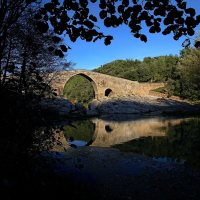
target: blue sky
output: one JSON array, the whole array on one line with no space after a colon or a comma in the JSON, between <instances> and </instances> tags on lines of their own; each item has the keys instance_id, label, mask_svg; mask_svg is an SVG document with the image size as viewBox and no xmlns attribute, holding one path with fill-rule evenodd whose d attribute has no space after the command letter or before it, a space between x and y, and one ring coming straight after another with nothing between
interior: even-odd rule
<instances>
[{"instance_id":1,"label":"blue sky","mask_svg":"<svg viewBox=\"0 0 200 200\"><path fill-rule=\"evenodd\" d=\"M134 59L143 60L143 58L148 56L153 57L163 55L175 54L179 55L179 53L182 48L181 44L186 38L182 37L177 41L174 40L172 34L164 36L160 33L152 34L149 33L149 28L144 25L142 31L142 33L146 35L148 40L146 44L139 39L135 38L131 35L129 27L125 25L120 26L116 28L107 28L103 25L103 21L99 18L97 25L100 27L100 31L107 35L111 35L115 38L112 41L111 45L107 46L104 45L104 40L99 40L94 43L92 42L87 42L78 38L75 43L71 42L67 36L65 39L65 43L71 47L72 49L68 51L67 60L76 63L73 69L84 69L91 70L99 67L100 66L118 59ZM187 7L193 7L196 11L196 15L200 15L200 4L199 0L186 0L187 3ZM91 13L97 17L99 16L98 13L99 13L98 4L94 4L90 3L89 7L91 11ZM199 30L200 26L195 29L195 30Z\"/></svg>"}]
</instances>

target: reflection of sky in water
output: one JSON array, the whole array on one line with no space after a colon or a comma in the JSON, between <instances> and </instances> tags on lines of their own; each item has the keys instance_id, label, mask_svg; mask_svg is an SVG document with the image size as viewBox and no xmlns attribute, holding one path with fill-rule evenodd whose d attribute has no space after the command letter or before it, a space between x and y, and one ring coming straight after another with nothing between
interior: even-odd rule
<instances>
[{"instance_id":1,"label":"reflection of sky in water","mask_svg":"<svg viewBox=\"0 0 200 200\"><path fill-rule=\"evenodd\" d=\"M175 159L172 160L171 158L165 158L167 157L163 158L157 158L153 157L152 159L159 162L172 162L182 164L184 164L185 160L179 161L178 160L178 159L173 160Z\"/></svg>"},{"instance_id":2,"label":"reflection of sky in water","mask_svg":"<svg viewBox=\"0 0 200 200\"><path fill-rule=\"evenodd\" d=\"M84 146L88 143L87 142L78 140L74 140L73 142L67 142L70 144L75 144L77 146Z\"/></svg>"}]
</instances>

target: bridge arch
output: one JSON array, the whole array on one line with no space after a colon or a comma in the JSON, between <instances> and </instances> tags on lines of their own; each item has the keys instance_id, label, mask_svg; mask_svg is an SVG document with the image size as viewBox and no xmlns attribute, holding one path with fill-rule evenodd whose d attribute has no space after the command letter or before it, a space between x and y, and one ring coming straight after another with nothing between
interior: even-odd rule
<instances>
[{"instance_id":1,"label":"bridge arch","mask_svg":"<svg viewBox=\"0 0 200 200\"><path fill-rule=\"evenodd\" d=\"M113 93L112 89L109 88L105 90L105 96L110 97L114 95L114 91Z\"/></svg>"},{"instance_id":2,"label":"bridge arch","mask_svg":"<svg viewBox=\"0 0 200 200\"><path fill-rule=\"evenodd\" d=\"M95 95L95 98L98 98L98 91L97 86L93 79L90 77L83 73L79 73L72 75L68 78L66 79L65 84L73 77L79 75L80 75L87 79L88 80L89 80L93 87ZM63 88L64 90L64 87Z\"/></svg>"}]
</instances>

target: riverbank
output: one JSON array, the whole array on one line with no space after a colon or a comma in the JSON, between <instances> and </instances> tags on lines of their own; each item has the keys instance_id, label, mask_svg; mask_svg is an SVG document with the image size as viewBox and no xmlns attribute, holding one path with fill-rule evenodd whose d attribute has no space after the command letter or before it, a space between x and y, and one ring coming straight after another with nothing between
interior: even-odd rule
<instances>
[{"instance_id":1,"label":"riverbank","mask_svg":"<svg viewBox=\"0 0 200 200\"><path fill-rule=\"evenodd\" d=\"M164 99L157 97L149 95L122 95L120 96L104 97L100 99L96 99L92 100L88 106L89 110L86 109L83 105L79 104L72 104L68 99L60 98L44 98L41 103L41 110L47 113L48 116L52 116L51 112L54 112L53 116L59 120L72 118L86 118L99 116L103 114L137 114L148 115L173 114L177 115L178 114L192 114L199 115L200 111L200 106L186 101L180 101L169 99Z\"/></svg>"},{"instance_id":2,"label":"riverbank","mask_svg":"<svg viewBox=\"0 0 200 200\"><path fill-rule=\"evenodd\" d=\"M156 115L161 114L164 112L177 112L181 111L186 112L196 112L200 111L200 108L194 104L191 103L187 101L180 101L169 99L161 98L149 95L121 95L117 96L105 97L98 99L94 99L88 106L90 110L100 113L109 114L143 114L148 113Z\"/></svg>"},{"instance_id":3,"label":"riverbank","mask_svg":"<svg viewBox=\"0 0 200 200\"><path fill-rule=\"evenodd\" d=\"M112 148L88 147L80 147L76 149L70 148L65 154L65 163L69 168L74 166L74 164L83 166L81 169L77 168L73 173L79 178L83 180L100 199L174 199L200 199L200 172L192 169L180 164L161 162L156 161L146 156L133 153L123 153L116 149ZM79 164L75 162L80 161Z\"/></svg>"},{"instance_id":4,"label":"riverbank","mask_svg":"<svg viewBox=\"0 0 200 200\"><path fill-rule=\"evenodd\" d=\"M67 139L63 136L63 131L59 131L59 128L54 127L52 131L53 137L50 143L55 145L52 150L57 152L44 152L45 149L41 149L42 153L34 151L30 161L30 166L34 168L32 170L26 169L26 166L21 165L11 173L10 172L4 177L5 171L2 169L3 181L0 185L5 196L1 199L12 199L19 196L22 199L27 199L26 191L31 195L30 199L53 199L66 197L69 199L95 199L99 200L106 199L146 199L200 199L199 187L200 183L200 171L195 170L178 163L161 162L146 156L142 155L144 152L139 144L138 148L141 148L141 154L122 152L114 148L87 146L73 148L68 146ZM180 134L173 132L173 137L165 140L168 145L172 141L175 143L170 146L173 148L166 148L164 152L168 153L176 149L176 143L182 155L191 157L190 162L197 162L192 158L198 157L198 151L194 150L199 146L198 134L193 134L190 126L188 139L184 133ZM112 138L117 130L122 133L130 136L130 132L123 128L112 126L112 121L118 119L115 113L103 118L105 121L101 129L105 131L105 135L97 134L97 139L99 137L104 147L106 142L106 137ZM142 115L134 115L135 125L138 117L144 119L148 118L148 116ZM162 152L162 150L151 140L156 152ZM180 137L183 138L187 145L181 148L181 143ZM196 129L195 123L190 125L194 127L195 132L199 133L198 125ZM179 154L175 154L177 159L185 160ZM157 129L153 128L151 122L151 126L154 136ZM158 145L165 146L164 143L160 142L156 140ZM131 128L137 133L141 132L139 129ZM105 125L109 126L113 129L106 130ZM70 121L66 120L63 124L65 127L65 123L70 124ZM144 120L142 124L149 126ZM145 129L149 135L150 133L146 127ZM181 129L186 129L182 124ZM151 148L150 142L147 148ZM190 146L193 142L196 146ZM162 126L164 121L161 118ZM192 156L188 153L192 151ZM164 157L170 158L170 155ZM67 146L62 146L66 143ZM133 145L134 148L138 145ZM153 115L151 118L154 119ZM171 121L169 124L172 125Z\"/></svg>"},{"instance_id":5,"label":"riverbank","mask_svg":"<svg viewBox=\"0 0 200 200\"><path fill-rule=\"evenodd\" d=\"M148 157L147 156L133 153L125 153L113 148L89 147L80 147L76 148L70 148L64 153L48 153L44 156L49 159L55 156L61 161L54 164L56 169L54 172L59 177L71 177L78 183L86 188L87 188L87 199L96 199L100 200L107 199L115 200L148 199L200 199L200 192L199 188L200 182L200 172L180 164L173 163L159 162ZM76 194L76 187L70 192ZM50 176L53 176L52 171Z\"/></svg>"}]
</instances>

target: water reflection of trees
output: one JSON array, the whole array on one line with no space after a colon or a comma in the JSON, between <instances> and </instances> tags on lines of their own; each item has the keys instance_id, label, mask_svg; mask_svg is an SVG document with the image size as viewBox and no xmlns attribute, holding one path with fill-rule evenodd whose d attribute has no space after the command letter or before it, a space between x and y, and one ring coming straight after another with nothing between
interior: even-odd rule
<instances>
[{"instance_id":1,"label":"water reflection of trees","mask_svg":"<svg viewBox=\"0 0 200 200\"><path fill-rule=\"evenodd\" d=\"M200 169L200 118L196 118L187 121L183 121L177 125L171 125L166 132L166 137L158 137L160 136L152 137L144 137L124 143L124 144L115 145L114 147L120 149L121 151L134 152L147 155L151 157L160 158L171 158L172 161L181 162L185 159L185 165L195 168Z\"/></svg>"},{"instance_id":2,"label":"water reflection of trees","mask_svg":"<svg viewBox=\"0 0 200 200\"><path fill-rule=\"evenodd\" d=\"M76 128L69 126L64 126L64 134L67 140L70 136L74 137L75 140L79 140L89 142L92 138L94 134L95 130L95 124L93 123L89 120L78 120L80 121L75 121L72 123Z\"/></svg>"}]
</instances>

